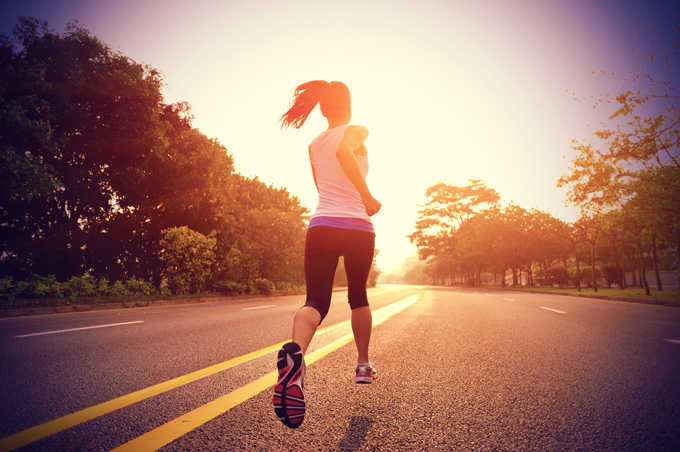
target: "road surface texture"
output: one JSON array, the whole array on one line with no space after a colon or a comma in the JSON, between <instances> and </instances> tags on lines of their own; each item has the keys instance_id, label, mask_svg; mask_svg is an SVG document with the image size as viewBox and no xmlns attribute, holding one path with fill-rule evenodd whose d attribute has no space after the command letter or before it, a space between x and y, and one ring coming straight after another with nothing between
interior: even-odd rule
<instances>
[{"instance_id":1,"label":"road surface texture","mask_svg":"<svg viewBox=\"0 0 680 452\"><path fill-rule=\"evenodd\" d=\"M675 308L530 293L386 285L368 291L375 317L371 354L380 378L372 385L356 385L353 379L356 354L351 338L346 292L336 292L330 314L324 321L307 354L307 415L301 427L292 431L278 421L271 404L277 348L290 337L292 319L305 297L291 296L231 302L91 312L0 320L0 403L0 450L43 451L295 451L299 450L376 451L427 450L466 451L680 451L680 309Z\"/></svg>"}]
</instances>

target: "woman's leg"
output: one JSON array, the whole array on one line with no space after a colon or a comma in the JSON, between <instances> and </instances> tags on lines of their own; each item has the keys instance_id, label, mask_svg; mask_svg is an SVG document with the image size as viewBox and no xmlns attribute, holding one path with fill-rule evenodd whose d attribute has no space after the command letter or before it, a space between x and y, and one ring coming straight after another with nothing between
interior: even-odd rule
<instances>
[{"instance_id":1,"label":"woman's leg","mask_svg":"<svg viewBox=\"0 0 680 452\"><path fill-rule=\"evenodd\" d=\"M292 342L296 342L301 349L304 355L310 343L321 320L321 315L318 310L310 306L303 306L297 313L294 319L292 337Z\"/></svg>"},{"instance_id":2,"label":"woman's leg","mask_svg":"<svg viewBox=\"0 0 680 452\"><path fill-rule=\"evenodd\" d=\"M346 247L343 251L348 284L348 297L352 313L352 327L358 354L358 362L362 364L369 362L369 355L368 351L370 342L372 327L372 316L367 297L366 284L372 266L374 253L374 234L358 231L351 231Z\"/></svg>"},{"instance_id":3,"label":"woman's leg","mask_svg":"<svg viewBox=\"0 0 680 452\"><path fill-rule=\"evenodd\" d=\"M307 232L305 247L305 276L307 292L305 305L300 309L294 318L292 340L300 346L301 350L305 353L315 333L316 329L328 312L332 295L333 282L339 259L339 253L336 247L337 234L338 230L334 228L324 227L312 227Z\"/></svg>"},{"instance_id":4,"label":"woman's leg","mask_svg":"<svg viewBox=\"0 0 680 452\"><path fill-rule=\"evenodd\" d=\"M358 353L357 363L365 364L369 362L369 356L368 352L372 328L372 314L369 305L352 310L351 324Z\"/></svg>"}]
</instances>

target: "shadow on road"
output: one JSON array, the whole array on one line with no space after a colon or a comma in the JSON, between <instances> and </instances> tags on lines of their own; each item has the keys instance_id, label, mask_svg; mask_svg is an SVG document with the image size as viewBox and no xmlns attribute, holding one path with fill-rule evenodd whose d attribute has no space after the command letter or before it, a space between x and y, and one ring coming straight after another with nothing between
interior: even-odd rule
<instances>
[{"instance_id":1,"label":"shadow on road","mask_svg":"<svg viewBox=\"0 0 680 452\"><path fill-rule=\"evenodd\" d=\"M373 422L370 418L363 416L352 417L349 425L343 438L339 443L340 451L345 452L357 451L361 446Z\"/></svg>"}]
</instances>

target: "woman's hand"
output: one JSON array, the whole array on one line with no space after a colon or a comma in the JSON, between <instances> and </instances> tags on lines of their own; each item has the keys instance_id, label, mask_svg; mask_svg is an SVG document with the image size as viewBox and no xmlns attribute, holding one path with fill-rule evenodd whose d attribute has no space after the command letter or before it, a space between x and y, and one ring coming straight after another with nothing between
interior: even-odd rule
<instances>
[{"instance_id":1,"label":"woman's hand","mask_svg":"<svg viewBox=\"0 0 680 452\"><path fill-rule=\"evenodd\" d=\"M382 206L382 204L371 195L369 194L362 197L362 201L365 207L367 215L372 216L379 212Z\"/></svg>"}]
</instances>

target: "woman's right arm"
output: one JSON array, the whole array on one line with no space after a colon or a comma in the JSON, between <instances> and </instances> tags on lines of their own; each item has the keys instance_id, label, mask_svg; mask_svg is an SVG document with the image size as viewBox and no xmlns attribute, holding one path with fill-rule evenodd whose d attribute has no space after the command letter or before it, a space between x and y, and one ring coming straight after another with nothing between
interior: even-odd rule
<instances>
[{"instance_id":1,"label":"woman's right arm","mask_svg":"<svg viewBox=\"0 0 680 452\"><path fill-rule=\"evenodd\" d=\"M315 168L312 160L311 151L311 144L308 148L309 157L313 175L314 182L317 189L317 193L319 190L318 185Z\"/></svg>"}]
</instances>

